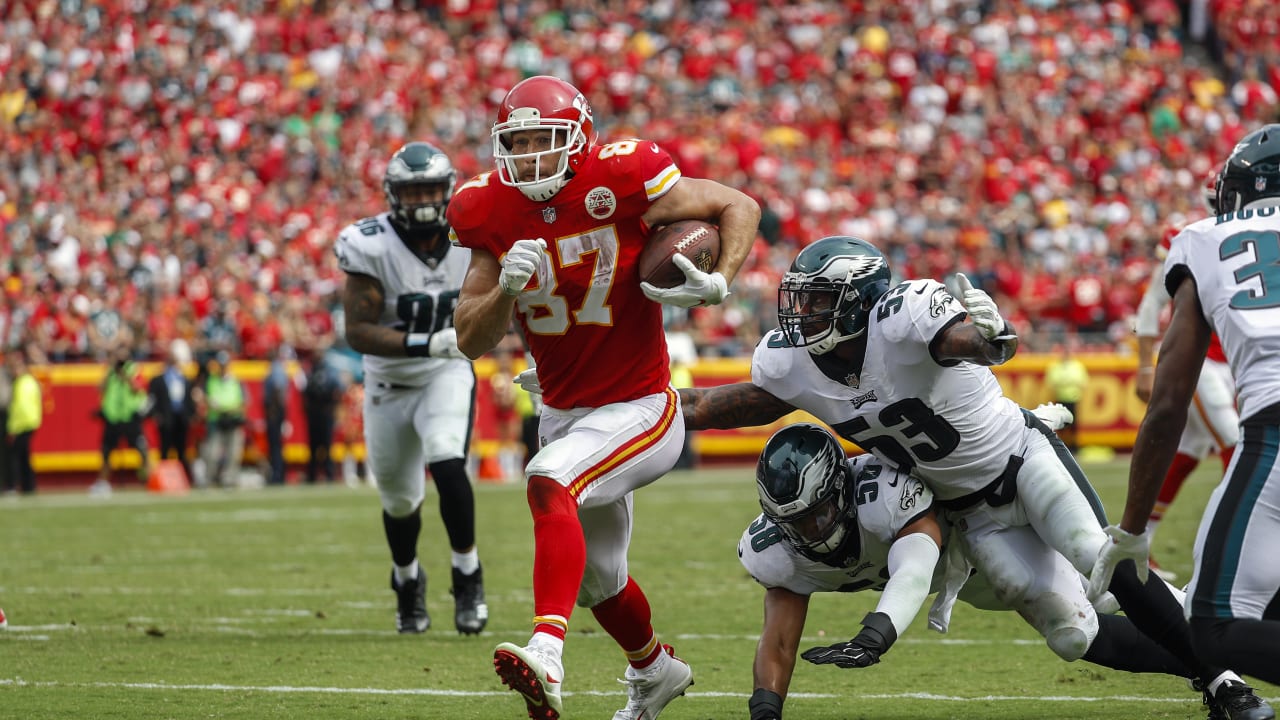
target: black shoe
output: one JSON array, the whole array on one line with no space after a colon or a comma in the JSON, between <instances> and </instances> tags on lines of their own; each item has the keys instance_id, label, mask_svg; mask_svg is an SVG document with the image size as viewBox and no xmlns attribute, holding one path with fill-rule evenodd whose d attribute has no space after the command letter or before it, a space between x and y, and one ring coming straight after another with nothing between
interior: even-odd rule
<instances>
[{"instance_id":1,"label":"black shoe","mask_svg":"<svg viewBox=\"0 0 1280 720\"><path fill-rule=\"evenodd\" d=\"M1199 680L1192 685L1203 692L1203 702L1209 709L1208 720L1272 720L1276 717L1273 709L1263 700L1255 695L1252 687L1241 682L1226 681L1219 686L1216 694L1211 695Z\"/></svg>"},{"instance_id":2,"label":"black shoe","mask_svg":"<svg viewBox=\"0 0 1280 720\"><path fill-rule=\"evenodd\" d=\"M425 603L425 595L427 582L424 569L419 568L415 579L401 586L396 583L394 569L391 576L391 588L397 593L397 628L399 633L422 633L430 627L430 620Z\"/></svg>"},{"instance_id":3,"label":"black shoe","mask_svg":"<svg viewBox=\"0 0 1280 720\"><path fill-rule=\"evenodd\" d=\"M483 585L482 568L478 567L472 575L465 575L456 567L452 569L453 586L451 592L455 601L455 624L460 634L479 634L484 628L487 622L488 613Z\"/></svg>"}]
</instances>

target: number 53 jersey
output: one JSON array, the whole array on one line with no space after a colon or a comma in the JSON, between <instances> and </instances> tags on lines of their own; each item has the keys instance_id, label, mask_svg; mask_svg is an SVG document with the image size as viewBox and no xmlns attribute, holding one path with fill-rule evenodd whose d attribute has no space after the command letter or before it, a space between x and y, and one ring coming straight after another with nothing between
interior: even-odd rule
<instances>
[{"instance_id":1,"label":"number 53 jersey","mask_svg":"<svg viewBox=\"0 0 1280 720\"><path fill-rule=\"evenodd\" d=\"M1024 451L1027 428L1020 407L1005 397L993 373L986 367L970 363L936 361L930 347L945 329L967 317L964 308L941 283L933 280L911 280L892 288L869 312L865 358L860 369L829 356L813 356L805 349L787 345L780 329L768 334L756 348L752 363L752 382L776 397L817 417L845 438L897 468L920 477L941 501L956 499L986 487L1006 470L1012 456Z\"/></svg>"},{"instance_id":2,"label":"number 53 jersey","mask_svg":"<svg viewBox=\"0 0 1280 720\"><path fill-rule=\"evenodd\" d=\"M1246 421L1261 410L1280 401L1280 207L1265 206L1242 210L1199 221L1187 227L1173 240L1164 268L1166 290L1173 296L1186 276L1193 277L1205 320L1220 339L1236 384L1241 419Z\"/></svg>"},{"instance_id":3,"label":"number 53 jersey","mask_svg":"<svg viewBox=\"0 0 1280 720\"><path fill-rule=\"evenodd\" d=\"M453 246L443 239L444 254L424 262L407 247L391 225L388 211L375 216L360 220L344 228L339 235L334 248L340 268L346 273L367 275L379 281L386 297L378 325L414 333L431 333L453 326L453 312L470 259L470 250ZM385 357L365 355L362 360L367 382L381 382L391 385L418 387L427 385L434 372L448 365L469 362L461 359L406 357Z\"/></svg>"}]
</instances>

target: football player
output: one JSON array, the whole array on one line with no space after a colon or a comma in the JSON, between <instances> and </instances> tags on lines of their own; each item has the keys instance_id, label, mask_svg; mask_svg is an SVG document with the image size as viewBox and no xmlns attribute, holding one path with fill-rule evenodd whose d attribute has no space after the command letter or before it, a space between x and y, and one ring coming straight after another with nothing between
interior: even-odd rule
<instances>
[{"instance_id":1,"label":"football player","mask_svg":"<svg viewBox=\"0 0 1280 720\"><path fill-rule=\"evenodd\" d=\"M388 163L382 184L390 210L355 222L341 232L334 248L341 268L348 274L343 294L346 339L353 349L364 354L364 435L368 462L381 496L383 526L394 564L390 583L397 596L397 629L402 633L421 633L431 625L425 601L427 578L416 557L425 487L424 465L429 470L440 496L440 510L452 551L452 590L457 631L477 635L486 625L488 614L476 544L474 498L465 465L475 398L475 375L470 361L458 349L452 316L471 253L449 243L445 212L455 189L456 173L447 155L426 142L410 142L395 152Z\"/></svg>"},{"instance_id":2,"label":"football player","mask_svg":"<svg viewBox=\"0 0 1280 720\"><path fill-rule=\"evenodd\" d=\"M754 691L749 702L751 720L780 720L812 593L880 590L878 606L862 620L862 629L852 640L828 647L814 647L800 656L812 663L857 669L878 663L916 616L928 594L939 592L929 616L931 627L945 632L955 596L980 609L1017 612L1044 633L1077 631L1094 637L1082 659L1131 672L1170 673L1190 678L1192 671L1141 633L1122 615L1097 614L1086 601L1069 613L1043 614L1052 604L1020 602L1011 606L998 600L984 574L971 575L960 540L949 540L950 529L936 511L934 495L918 479L889 467L868 453L849 460L833 434L818 425L800 423L780 429L766 442L755 471L762 513L748 526L738 544L738 556L750 575L765 587L763 625L753 667ZM1055 573L1038 576L1028 596L1054 594L1080 601L1083 576L1058 556ZM1038 407L1033 413L1056 431L1068 420L1065 408L1057 404ZM1025 544L1027 564L1038 563L1034 544Z\"/></svg>"},{"instance_id":3,"label":"football player","mask_svg":"<svg viewBox=\"0 0 1280 720\"><path fill-rule=\"evenodd\" d=\"M1154 378L1152 399L1138 433L1130 466L1129 491L1120 526L1107 529L1113 541L1102 546L1089 590L1095 594L1119 563L1132 558L1144 575L1149 554L1147 523L1163 478L1176 452L1166 439L1182 432L1213 333L1220 338L1238 390L1241 444L1205 508L1194 546L1194 571L1186 596L1195 650L1208 662L1233 665L1246 674L1280 684L1280 565L1274 557L1280 535L1280 319L1280 124L1270 124L1245 136L1233 149L1218 178L1215 216L1189 225L1174 239L1164 266L1164 286L1173 297L1173 313Z\"/></svg>"},{"instance_id":4,"label":"football player","mask_svg":"<svg viewBox=\"0 0 1280 720\"><path fill-rule=\"evenodd\" d=\"M1219 339L1213 333L1189 410L1187 422L1181 434L1175 455L1163 482L1155 505L1148 519L1148 532L1153 537L1165 513L1187 478L1209 453L1217 452L1226 471L1238 440L1239 415L1235 405L1235 385ZM1136 314L1135 331L1138 341L1138 367L1134 390L1141 400L1150 403L1154 374L1154 348L1160 336L1159 321L1161 313L1171 300L1163 281L1163 264L1177 230L1171 228L1163 237L1155 252L1162 265L1155 268ZM1205 204L1210 213L1216 216L1216 181L1211 187L1213 194L1206 195ZM1167 580L1176 579L1174 574L1160 567L1153 556L1149 558L1150 567Z\"/></svg>"},{"instance_id":5,"label":"football player","mask_svg":"<svg viewBox=\"0 0 1280 720\"><path fill-rule=\"evenodd\" d=\"M524 469L534 529L534 633L526 647L504 642L496 647L493 666L504 683L522 695L531 718L558 718L562 712L563 644L574 603L589 609L627 656L628 702L614 720L653 719L693 682L690 667L657 641L647 598L628 573L627 554L632 524L632 492L656 480L677 462L685 434L676 391L671 386L660 302L683 307L720 303L756 237L759 206L743 193L712 181L683 177L667 152L653 142L635 139L597 143L590 104L574 86L555 77L535 76L516 84L502 101L492 133L496 169L464 183L447 209L455 241L473 252L455 315L459 347L476 359L496 346L515 316L524 334L544 391L539 431L542 446ZM684 260L685 283L666 290L640 283L636 264L652 227L694 218L718 224L723 249L710 274Z\"/></svg>"},{"instance_id":6,"label":"football player","mask_svg":"<svg viewBox=\"0 0 1280 720\"><path fill-rule=\"evenodd\" d=\"M1004 602L1041 604L1046 615L1086 603L1083 586L1073 596L1029 595L1037 580L1056 572L1059 555L1080 572L1088 574L1106 541L1104 510L1069 452L1043 423L1005 397L989 366L1002 364L1015 354L1018 339L989 296L959 275L960 300L936 280L912 280L893 285L887 260L877 248L859 238L838 236L819 239L798 253L779 288L779 328L762 338L753 355L752 382L681 391L686 424L695 429L765 425L798 408L807 411L890 466L920 478L934 494L940 507L955 516L970 557ZM1163 581L1140 582L1133 568L1122 568L1107 588L1136 625L1196 673L1214 702L1233 718L1265 717L1248 714L1263 704L1239 678L1225 669L1206 666L1196 658L1180 605ZM1045 633L1047 645L1064 660L1080 659L1089 648L1097 625Z\"/></svg>"}]
</instances>

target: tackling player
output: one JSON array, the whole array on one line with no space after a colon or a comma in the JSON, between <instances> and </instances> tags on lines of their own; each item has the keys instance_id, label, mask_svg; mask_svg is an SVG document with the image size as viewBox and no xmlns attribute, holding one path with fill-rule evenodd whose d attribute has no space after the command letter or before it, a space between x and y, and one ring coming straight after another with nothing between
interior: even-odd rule
<instances>
[{"instance_id":1,"label":"tackling player","mask_svg":"<svg viewBox=\"0 0 1280 720\"><path fill-rule=\"evenodd\" d=\"M421 633L431 625L425 601L427 579L415 552L421 529L420 509L425 493L424 465L429 469L440 496L440 510L452 551L452 590L457 631L477 635L485 626L488 614L475 538L474 493L465 467L475 398L475 376L470 362L458 349L452 314L471 253L450 245L445 213L454 189L456 173L447 155L426 142L410 142L392 154L382 183L390 211L352 223L340 233L335 248L340 267L348 274L343 294L346 339L353 349L364 354L364 435L368 462L381 495L383 525L393 561L391 586L397 595L397 626L400 633Z\"/></svg>"},{"instance_id":2,"label":"tackling player","mask_svg":"<svg viewBox=\"0 0 1280 720\"><path fill-rule=\"evenodd\" d=\"M1195 569L1186 596L1195 649L1208 662L1233 665L1246 674L1280 684L1280 565L1274 556L1280 536L1280 339L1280 131L1280 124L1270 124L1245 136L1235 147L1218 178L1215 216L1187 226L1173 242L1164 266L1164 285L1172 296L1174 309L1155 376L1151 403L1140 427L1130 465L1129 490L1122 519L1099 554L1090 590L1095 593L1118 564L1132 558L1144 572L1149 554L1148 518L1175 450L1165 439L1182 431L1213 333L1220 338L1239 392L1241 445L1204 511L1194 546Z\"/></svg>"},{"instance_id":3,"label":"tackling player","mask_svg":"<svg viewBox=\"0 0 1280 720\"><path fill-rule=\"evenodd\" d=\"M627 554L632 524L632 492L664 475L677 462L685 435L678 397L671 384L659 301L684 307L720 303L756 237L759 206L744 194L713 181L683 177L669 155L655 143L630 138L598 145L589 104L577 88L555 77L536 76L516 84L502 101L492 135L497 168L463 184L447 212L456 242L473 251L455 316L460 348L474 359L495 348L515 316L521 326L539 374L545 402L538 428L542 446L526 466L527 492L534 528L534 629L527 647L504 642L495 648L494 667L504 683L523 696L531 718L558 718L562 711L563 645L574 603L588 608L627 656L628 702L614 720L651 719L693 682L689 666L656 640L648 599L628 573ZM715 271L706 274L687 264L685 284L666 290L641 285L636 264L652 227L685 219L717 223L723 245Z\"/></svg>"},{"instance_id":4,"label":"tackling player","mask_svg":"<svg viewBox=\"0 0 1280 720\"><path fill-rule=\"evenodd\" d=\"M1082 586L1067 594L1029 595L1037 582L1066 564L1088 574L1107 539L1103 509L1071 455L1046 426L1005 397L989 366L1006 362L1016 351L1017 339L989 296L959 276L960 302L937 280L911 280L893 286L887 261L877 248L858 238L839 236L820 239L799 252L779 288L779 328L760 341L753 356L751 382L681 392L687 425L693 429L728 428L768 424L799 407L891 466L920 478L958 521L970 557L1005 602L1034 604L1045 618L1088 604ZM1234 673L1202 664L1191 649L1190 631L1177 600L1162 581L1140 582L1133 569L1126 568L1107 586L1135 624L1204 680L1214 704L1236 719L1268 717L1249 713L1263 704ZM1098 626L1038 626L1053 652L1070 661L1084 656Z\"/></svg>"},{"instance_id":5,"label":"tackling player","mask_svg":"<svg viewBox=\"0 0 1280 720\"><path fill-rule=\"evenodd\" d=\"M766 443L755 471L762 513L748 526L737 546L742 565L764 588L764 622L753 666L754 690L749 703L751 720L781 720L812 593L881 591L877 607L862 620L862 630L849 642L809 649L800 656L811 663L856 669L876 664L913 620L929 593L939 593L929 616L931 628L946 632L951 605L957 597L980 609L1018 612L1034 626L1074 627L1080 633L1096 629L1084 660L1131 672L1168 673L1190 678L1192 671L1144 635L1123 615L1097 614L1086 604L1059 618L1038 616L1037 609L1048 605L1022 602L1011 606L999 600L983 574L971 574L960 540L948 539L950 528L936 511L934 494L915 477L889 468L868 453L848 460L835 436L820 426L801 422L779 430ZM1056 573L1039 577L1031 594L1077 595L1084 577L1064 562ZM1069 419L1069 412L1057 404L1040 406L1033 413L1056 431ZM1019 560L1034 564L1036 558L1030 553Z\"/></svg>"}]
</instances>

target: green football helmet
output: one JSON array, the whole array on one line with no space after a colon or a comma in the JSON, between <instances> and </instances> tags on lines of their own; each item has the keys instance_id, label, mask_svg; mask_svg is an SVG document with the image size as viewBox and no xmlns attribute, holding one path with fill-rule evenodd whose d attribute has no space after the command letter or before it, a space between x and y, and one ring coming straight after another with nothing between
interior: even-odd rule
<instances>
[{"instance_id":1,"label":"green football helmet","mask_svg":"<svg viewBox=\"0 0 1280 720\"><path fill-rule=\"evenodd\" d=\"M1216 194L1216 211L1221 214L1236 211L1259 199L1270 197L1280 197L1280 124L1272 123L1247 135L1237 143L1218 178Z\"/></svg>"},{"instance_id":2,"label":"green football helmet","mask_svg":"<svg viewBox=\"0 0 1280 720\"><path fill-rule=\"evenodd\" d=\"M783 428L768 439L757 464L756 476L759 499L764 515L779 528L789 543L802 554L816 561L840 563L852 552L856 554L859 543L855 506L852 500L853 481L843 448L835 437L823 427L809 423L798 423Z\"/></svg>"},{"instance_id":3,"label":"green football helmet","mask_svg":"<svg viewBox=\"0 0 1280 720\"><path fill-rule=\"evenodd\" d=\"M447 230L445 211L454 191L456 172L447 155L429 143L423 142L410 142L395 152L388 163L382 184L393 222L400 227L409 230ZM412 186L439 186L444 188L439 200L407 204L401 197L401 191Z\"/></svg>"},{"instance_id":4,"label":"green football helmet","mask_svg":"<svg viewBox=\"0 0 1280 720\"><path fill-rule=\"evenodd\" d=\"M848 236L831 236L816 241L802 250L784 275L779 289L778 308L779 322L788 341L794 346L807 347L810 353L820 355L829 352L842 342L861 336L866 331L869 312L876 302L890 289L891 275L887 259L876 247L864 240Z\"/></svg>"}]
</instances>

